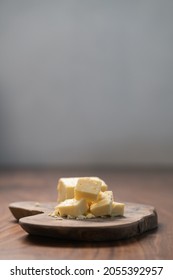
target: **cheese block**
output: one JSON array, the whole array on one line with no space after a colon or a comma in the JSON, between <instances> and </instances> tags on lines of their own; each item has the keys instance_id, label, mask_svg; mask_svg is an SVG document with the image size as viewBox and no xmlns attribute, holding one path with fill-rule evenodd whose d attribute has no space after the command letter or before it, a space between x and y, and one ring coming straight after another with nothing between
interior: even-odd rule
<instances>
[{"instance_id":1,"label":"cheese block","mask_svg":"<svg viewBox=\"0 0 173 280\"><path fill-rule=\"evenodd\" d=\"M108 188L107 184L101 179L98 177L90 177L93 179L100 180L101 182L101 191L103 191L103 192L107 190Z\"/></svg>"},{"instance_id":2,"label":"cheese block","mask_svg":"<svg viewBox=\"0 0 173 280\"><path fill-rule=\"evenodd\" d=\"M124 210L125 204L113 201L112 206L112 210L111 215L114 216L123 216L124 214Z\"/></svg>"},{"instance_id":3,"label":"cheese block","mask_svg":"<svg viewBox=\"0 0 173 280\"><path fill-rule=\"evenodd\" d=\"M103 196L100 200L97 201L99 202L92 203L90 207L90 210L93 215L98 216L111 215L112 211L113 194L112 191L105 191L105 192Z\"/></svg>"},{"instance_id":4,"label":"cheese block","mask_svg":"<svg viewBox=\"0 0 173 280\"><path fill-rule=\"evenodd\" d=\"M79 178L81 177L73 177L71 178L61 178L58 182L57 188L58 194L58 202L65 201L63 200L74 198L74 190L77 184ZM89 177L92 179L96 181L100 181L101 183L101 191L106 191L108 187L107 186L105 182L101 179L97 177Z\"/></svg>"},{"instance_id":5,"label":"cheese block","mask_svg":"<svg viewBox=\"0 0 173 280\"><path fill-rule=\"evenodd\" d=\"M113 202L113 192L111 191L103 191L105 192L101 191L100 191L98 196L98 200L101 200L105 198L110 197Z\"/></svg>"},{"instance_id":6,"label":"cheese block","mask_svg":"<svg viewBox=\"0 0 173 280\"><path fill-rule=\"evenodd\" d=\"M56 206L54 213L55 215L66 216L78 217L78 216L86 214L88 209L88 205L85 199L75 200L77 199L67 199L64 201L59 203L58 206Z\"/></svg>"},{"instance_id":7,"label":"cheese block","mask_svg":"<svg viewBox=\"0 0 173 280\"><path fill-rule=\"evenodd\" d=\"M88 177L78 178L77 184L74 191L74 195L75 199L79 200L79 199L83 198L87 200L88 202L92 202L97 200L98 198L99 193L101 189L101 181L94 178Z\"/></svg>"},{"instance_id":8,"label":"cheese block","mask_svg":"<svg viewBox=\"0 0 173 280\"><path fill-rule=\"evenodd\" d=\"M57 190L58 192L58 202L65 201L63 200L74 198L74 189L76 186L78 179L79 178L75 177L73 178L61 178L58 182Z\"/></svg>"},{"instance_id":9,"label":"cheese block","mask_svg":"<svg viewBox=\"0 0 173 280\"><path fill-rule=\"evenodd\" d=\"M124 209L125 205L123 203L119 203L114 201L113 192L111 191L107 191L108 187L104 181L98 177L75 177L71 178L63 178L59 179L57 187L58 193L58 204L55 208L55 210L52 214L52 216L67 216L68 218L73 217L79 219L88 219L96 217L105 216L119 216L124 214Z\"/></svg>"}]
</instances>

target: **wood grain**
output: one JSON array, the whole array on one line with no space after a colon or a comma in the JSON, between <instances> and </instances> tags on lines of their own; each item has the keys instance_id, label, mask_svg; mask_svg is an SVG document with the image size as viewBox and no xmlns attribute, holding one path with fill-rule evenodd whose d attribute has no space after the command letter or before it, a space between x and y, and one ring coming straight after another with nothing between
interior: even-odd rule
<instances>
[{"instance_id":1,"label":"wood grain","mask_svg":"<svg viewBox=\"0 0 173 280\"><path fill-rule=\"evenodd\" d=\"M172 201L173 195L173 170L121 170L113 169L102 169L51 169L11 170L0 170L0 259L97 259L121 259L173 259L173 225L172 221L173 205ZM13 217L8 208L9 204L16 201L30 201L37 200L38 202L53 201L57 195L56 187L58 178L67 176L98 176L104 179L115 194L115 198L119 201L132 201L136 203L153 205L157 209L158 215L158 229L142 234L141 236L133 237L127 240L105 242L83 242L56 240L56 239L38 236L30 236L15 222Z\"/></svg>"},{"instance_id":2,"label":"wood grain","mask_svg":"<svg viewBox=\"0 0 173 280\"><path fill-rule=\"evenodd\" d=\"M27 232L32 235L37 235L57 238L61 240L90 241L112 241L130 238L141 234L157 227L157 215L156 210L152 206L134 203L125 202L125 211L123 217L99 217L92 219L88 219L84 220L63 218L59 219L49 215L50 211L52 213L57 203L53 202L41 203L31 202L25 201L27 202L16 202L9 205L9 207L13 215L19 222L20 226Z\"/></svg>"}]
</instances>

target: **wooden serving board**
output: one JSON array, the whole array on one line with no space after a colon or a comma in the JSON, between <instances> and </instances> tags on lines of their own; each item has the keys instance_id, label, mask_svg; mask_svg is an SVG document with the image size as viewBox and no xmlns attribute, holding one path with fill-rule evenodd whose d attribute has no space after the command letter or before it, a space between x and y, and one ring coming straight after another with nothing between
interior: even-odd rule
<instances>
[{"instance_id":1,"label":"wooden serving board","mask_svg":"<svg viewBox=\"0 0 173 280\"><path fill-rule=\"evenodd\" d=\"M32 201L26 202L16 202L9 205L9 208L14 216L19 222L20 226L28 233L34 235L38 235L52 237L62 240L92 241L104 241L126 239L139 235L145 232L156 228L158 224L156 211L153 206L125 202L125 212L123 217L114 217L98 218L81 220L64 218L62 219L56 218L49 215L57 204L56 202L39 203Z\"/></svg>"}]
</instances>

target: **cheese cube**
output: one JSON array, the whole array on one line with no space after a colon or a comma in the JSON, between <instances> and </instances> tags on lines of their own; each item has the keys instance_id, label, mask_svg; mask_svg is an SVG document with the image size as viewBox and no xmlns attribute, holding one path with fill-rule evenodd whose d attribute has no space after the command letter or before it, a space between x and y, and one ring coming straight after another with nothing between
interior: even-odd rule
<instances>
[{"instance_id":1,"label":"cheese cube","mask_svg":"<svg viewBox=\"0 0 173 280\"><path fill-rule=\"evenodd\" d=\"M98 177L92 177L90 178L95 179L101 181L101 191L103 191L103 192L107 190L108 188L107 184L101 179Z\"/></svg>"},{"instance_id":2,"label":"cheese cube","mask_svg":"<svg viewBox=\"0 0 173 280\"><path fill-rule=\"evenodd\" d=\"M94 179L96 178L92 179L91 177L82 177L84 178L79 178L76 187L74 191L75 197L77 199L85 198L88 202L96 201L98 198L99 193L101 189L101 184L102 184L100 180Z\"/></svg>"},{"instance_id":3,"label":"cheese cube","mask_svg":"<svg viewBox=\"0 0 173 280\"><path fill-rule=\"evenodd\" d=\"M112 204L112 210L111 215L114 216L123 216L124 214L124 210L125 204L116 202L114 201Z\"/></svg>"},{"instance_id":4,"label":"cheese cube","mask_svg":"<svg viewBox=\"0 0 173 280\"><path fill-rule=\"evenodd\" d=\"M63 200L74 198L74 189L77 183L78 179L79 178L75 177L73 178L61 178L58 182L57 191L58 189L58 202L65 201Z\"/></svg>"},{"instance_id":5,"label":"cheese cube","mask_svg":"<svg viewBox=\"0 0 173 280\"><path fill-rule=\"evenodd\" d=\"M111 191L103 191L105 192L101 191L100 192L98 196L98 200L101 200L106 198L109 197L110 197L112 201L113 199L113 192Z\"/></svg>"},{"instance_id":6,"label":"cheese cube","mask_svg":"<svg viewBox=\"0 0 173 280\"><path fill-rule=\"evenodd\" d=\"M69 199L74 198L74 188L76 187L79 177L73 177L71 178L61 178L58 182L57 188L58 194L58 202L64 201L65 199ZM92 179L96 181L100 181L101 183L101 191L103 191L107 190L107 186L103 180L97 177L89 177ZM82 177L81 178L82 180Z\"/></svg>"},{"instance_id":7,"label":"cheese cube","mask_svg":"<svg viewBox=\"0 0 173 280\"><path fill-rule=\"evenodd\" d=\"M93 215L98 216L111 215L112 209L113 195L112 191L106 191L103 196L103 198L99 200L100 201L94 203L90 205L90 210Z\"/></svg>"},{"instance_id":8,"label":"cheese cube","mask_svg":"<svg viewBox=\"0 0 173 280\"><path fill-rule=\"evenodd\" d=\"M69 216L77 217L81 215L82 215L86 214L88 209L88 205L85 199L78 200L74 199L66 199L65 201L61 202L56 206L55 211L55 215L66 216L71 215Z\"/></svg>"}]
</instances>

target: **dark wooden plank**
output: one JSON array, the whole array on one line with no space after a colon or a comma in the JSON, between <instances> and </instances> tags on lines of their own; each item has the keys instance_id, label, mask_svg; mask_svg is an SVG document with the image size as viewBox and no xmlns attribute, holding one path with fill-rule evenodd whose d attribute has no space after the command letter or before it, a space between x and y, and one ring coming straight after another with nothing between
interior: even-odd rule
<instances>
[{"instance_id":1,"label":"dark wooden plank","mask_svg":"<svg viewBox=\"0 0 173 280\"><path fill-rule=\"evenodd\" d=\"M112 241L130 238L141 234L157 227L157 213L153 206L126 202L124 216L122 217L106 217L104 218L100 217L92 219L81 220L75 219L69 219L65 218L59 219L50 216L49 213L53 211L57 203L53 203L47 202L48 203L26 202L11 203L9 207L15 218L19 219L19 223L25 231L33 235L38 235L52 237L62 240L89 241Z\"/></svg>"}]
</instances>

